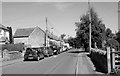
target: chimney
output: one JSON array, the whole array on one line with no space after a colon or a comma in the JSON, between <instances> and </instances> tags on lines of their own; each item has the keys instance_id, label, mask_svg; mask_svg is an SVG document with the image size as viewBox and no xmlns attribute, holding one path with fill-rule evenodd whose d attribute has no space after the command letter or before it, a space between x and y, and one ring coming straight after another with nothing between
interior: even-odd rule
<instances>
[{"instance_id":1,"label":"chimney","mask_svg":"<svg viewBox=\"0 0 120 76\"><path fill-rule=\"evenodd\" d=\"M10 43L13 43L13 40L12 29L11 27L7 27L9 31L9 35Z\"/></svg>"}]
</instances>

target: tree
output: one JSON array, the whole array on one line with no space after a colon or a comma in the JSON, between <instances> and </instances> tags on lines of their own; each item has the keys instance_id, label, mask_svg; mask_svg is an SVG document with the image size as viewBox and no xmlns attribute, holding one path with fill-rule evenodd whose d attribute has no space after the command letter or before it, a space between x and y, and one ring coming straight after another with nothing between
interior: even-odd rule
<instances>
[{"instance_id":1,"label":"tree","mask_svg":"<svg viewBox=\"0 0 120 76\"><path fill-rule=\"evenodd\" d=\"M67 40L70 46L74 47L75 48L79 48L78 43L79 45L79 40L78 40L75 38L69 37Z\"/></svg>"},{"instance_id":2,"label":"tree","mask_svg":"<svg viewBox=\"0 0 120 76\"><path fill-rule=\"evenodd\" d=\"M113 39L108 39L107 42L106 46L108 46L117 50L118 52L119 46L119 42L117 40Z\"/></svg>"},{"instance_id":3,"label":"tree","mask_svg":"<svg viewBox=\"0 0 120 76\"><path fill-rule=\"evenodd\" d=\"M93 8L90 9L91 15L91 31L92 29L91 33L92 37L91 35L92 39L91 37L92 41L92 47L94 47L96 41L98 48L102 48L102 42L105 38L104 39L105 33L105 28L106 30L105 24L103 24L101 19L99 18L97 14L94 10ZM84 48L87 50L89 47L89 25L90 23L88 11L87 13L81 16L80 21L81 22L76 22L75 24L77 28L76 31L76 36L78 39L79 37L82 44L83 46L84 44Z\"/></svg>"},{"instance_id":4,"label":"tree","mask_svg":"<svg viewBox=\"0 0 120 76\"><path fill-rule=\"evenodd\" d=\"M105 33L108 40L109 39L113 37L113 34L110 28L107 28Z\"/></svg>"},{"instance_id":5,"label":"tree","mask_svg":"<svg viewBox=\"0 0 120 76\"><path fill-rule=\"evenodd\" d=\"M116 34L116 39L119 43L120 44L120 29ZM120 49L120 45L119 46L119 51Z\"/></svg>"},{"instance_id":6,"label":"tree","mask_svg":"<svg viewBox=\"0 0 120 76\"><path fill-rule=\"evenodd\" d=\"M116 39L120 44L120 29L116 34Z\"/></svg>"},{"instance_id":7,"label":"tree","mask_svg":"<svg viewBox=\"0 0 120 76\"><path fill-rule=\"evenodd\" d=\"M67 34L61 34L61 39L63 40L66 35Z\"/></svg>"}]
</instances>

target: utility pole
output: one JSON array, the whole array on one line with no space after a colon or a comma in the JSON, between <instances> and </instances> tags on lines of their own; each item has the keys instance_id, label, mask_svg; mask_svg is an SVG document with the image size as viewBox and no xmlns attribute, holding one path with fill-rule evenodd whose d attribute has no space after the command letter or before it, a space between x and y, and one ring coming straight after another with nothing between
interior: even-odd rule
<instances>
[{"instance_id":1,"label":"utility pole","mask_svg":"<svg viewBox=\"0 0 120 76\"><path fill-rule=\"evenodd\" d=\"M90 24L89 25L89 51L91 54L91 12L90 1L88 1L88 5L89 15Z\"/></svg>"},{"instance_id":2,"label":"utility pole","mask_svg":"<svg viewBox=\"0 0 120 76\"><path fill-rule=\"evenodd\" d=\"M47 18L46 16L46 29L45 40L45 46L47 49L47 37L48 33L47 35L48 29Z\"/></svg>"}]
</instances>

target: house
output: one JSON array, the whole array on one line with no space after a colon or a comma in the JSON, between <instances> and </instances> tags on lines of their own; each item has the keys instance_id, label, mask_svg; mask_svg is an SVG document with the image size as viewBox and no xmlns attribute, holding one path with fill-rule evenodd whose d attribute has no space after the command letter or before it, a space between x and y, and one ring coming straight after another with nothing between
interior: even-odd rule
<instances>
[{"instance_id":1,"label":"house","mask_svg":"<svg viewBox=\"0 0 120 76\"><path fill-rule=\"evenodd\" d=\"M47 35L46 32L44 32L41 28L37 27L33 28L27 28L17 29L14 35L14 42L15 44L20 43L26 44L24 45L27 46L38 46L42 47L46 46L49 47L50 46L49 43L50 41L57 42L59 41L59 38L51 33L47 31Z\"/></svg>"},{"instance_id":2,"label":"house","mask_svg":"<svg viewBox=\"0 0 120 76\"><path fill-rule=\"evenodd\" d=\"M38 45L42 47L44 46L45 43L45 32L40 28L39 27L34 27L34 28L21 28L21 29L18 29L15 31L15 34L14 34L14 42L16 44L16 43L22 43L25 44L27 46L31 45L32 46L32 45L35 46L35 45ZM40 42L38 43L38 42ZM34 44L34 45L33 44Z\"/></svg>"},{"instance_id":3,"label":"house","mask_svg":"<svg viewBox=\"0 0 120 76\"><path fill-rule=\"evenodd\" d=\"M52 33L48 32L47 33L47 42L48 46L50 46L49 42L52 42L58 44L56 45L60 45L61 39L57 36Z\"/></svg>"},{"instance_id":4,"label":"house","mask_svg":"<svg viewBox=\"0 0 120 76\"><path fill-rule=\"evenodd\" d=\"M0 44L2 44L9 43L10 39L9 33L10 35L9 30L9 29L3 25L1 23L0 25Z\"/></svg>"}]
</instances>

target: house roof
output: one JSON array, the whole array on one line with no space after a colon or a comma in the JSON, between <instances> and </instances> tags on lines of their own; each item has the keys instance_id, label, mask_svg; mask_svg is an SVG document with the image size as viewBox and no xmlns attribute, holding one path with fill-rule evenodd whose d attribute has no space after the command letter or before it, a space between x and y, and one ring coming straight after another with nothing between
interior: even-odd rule
<instances>
[{"instance_id":1,"label":"house roof","mask_svg":"<svg viewBox=\"0 0 120 76\"><path fill-rule=\"evenodd\" d=\"M9 30L8 28L1 24L0 25L0 29Z\"/></svg>"},{"instance_id":2,"label":"house roof","mask_svg":"<svg viewBox=\"0 0 120 76\"><path fill-rule=\"evenodd\" d=\"M14 35L14 38L23 37L27 37L32 33L35 28L24 28L20 29L17 29Z\"/></svg>"},{"instance_id":3,"label":"house roof","mask_svg":"<svg viewBox=\"0 0 120 76\"><path fill-rule=\"evenodd\" d=\"M32 33L35 28L23 28L21 29L17 29L14 35L14 38L27 37ZM59 38L53 34L48 31L47 32L47 33L48 37L52 39L60 41L59 40L61 39ZM46 32L44 31L40 28L45 34ZM39 27L38 26L38 28L39 28Z\"/></svg>"}]
</instances>

